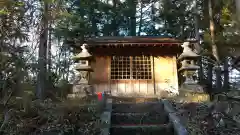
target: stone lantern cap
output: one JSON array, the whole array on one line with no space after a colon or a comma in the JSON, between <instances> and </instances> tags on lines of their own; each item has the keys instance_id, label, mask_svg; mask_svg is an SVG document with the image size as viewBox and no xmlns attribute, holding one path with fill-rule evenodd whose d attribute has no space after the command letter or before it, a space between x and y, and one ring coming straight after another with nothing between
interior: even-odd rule
<instances>
[{"instance_id":1,"label":"stone lantern cap","mask_svg":"<svg viewBox=\"0 0 240 135\"><path fill-rule=\"evenodd\" d=\"M179 56L178 60L187 59L194 59L199 57L201 56L192 51L193 50L189 47L190 43L191 42L185 42L181 45L183 48L183 53Z\"/></svg>"},{"instance_id":2,"label":"stone lantern cap","mask_svg":"<svg viewBox=\"0 0 240 135\"><path fill-rule=\"evenodd\" d=\"M84 44L81 46L82 50L79 54L73 57L74 60L90 60L92 57L92 55L90 54L86 48L87 44Z\"/></svg>"},{"instance_id":3,"label":"stone lantern cap","mask_svg":"<svg viewBox=\"0 0 240 135\"><path fill-rule=\"evenodd\" d=\"M184 71L188 70L189 71L196 70L200 68L199 66L194 64L193 60L189 61L191 60L184 60L182 61L181 62L181 69L180 67L179 71Z\"/></svg>"},{"instance_id":4,"label":"stone lantern cap","mask_svg":"<svg viewBox=\"0 0 240 135\"><path fill-rule=\"evenodd\" d=\"M186 65L184 66L183 66L178 70L179 72L184 71L195 71L201 67L194 65Z\"/></svg>"},{"instance_id":5,"label":"stone lantern cap","mask_svg":"<svg viewBox=\"0 0 240 135\"><path fill-rule=\"evenodd\" d=\"M92 67L88 66L84 66L80 64L77 64L75 68L76 70L81 71L86 71L93 72L93 71Z\"/></svg>"}]
</instances>

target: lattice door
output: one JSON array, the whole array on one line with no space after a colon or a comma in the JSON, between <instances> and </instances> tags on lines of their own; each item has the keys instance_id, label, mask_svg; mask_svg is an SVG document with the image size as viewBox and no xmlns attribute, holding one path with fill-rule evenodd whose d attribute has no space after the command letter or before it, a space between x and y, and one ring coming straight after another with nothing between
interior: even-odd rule
<instances>
[{"instance_id":1,"label":"lattice door","mask_svg":"<svg viewBox=\"0 0 240 135\"><path fill-rule=\"evenodd\" d=\"M152 79L151 62L151 60L149 56L134 56L136 57L128 56L113 56L111 59L111 79L114 80L130 79L137 80L141 79L145 80L149 80Z\"/></svg>"}]
</instances>

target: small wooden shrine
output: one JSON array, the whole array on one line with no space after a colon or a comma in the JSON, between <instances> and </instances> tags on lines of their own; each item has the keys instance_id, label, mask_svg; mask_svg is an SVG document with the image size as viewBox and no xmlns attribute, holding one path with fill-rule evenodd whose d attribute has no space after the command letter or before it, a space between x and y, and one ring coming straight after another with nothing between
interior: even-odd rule
<instances>
[{"instance_id":1,"label":"small wooden shrine","mask_svg":"<svg viewBox=\"0 0 240 135\"><path fill-rule=\"evenodd\" d=\"M104 37L89 39L85 41L86 45L85 44L86 48L82 48L81 53L76 56L75 60L82 60L88 58L92 55L94 60L89 63L83 67L77 66L77 70L82 73L81 76L86 76L86 72L93 71L89 77L89 83L92 87L95 92L100 92L107 91L114 96L148 97L157 96L163 96L167 93L178 94L179 86L178 80L178 76L177 57L181 54L182 50L181 46L183 42L179 40L171 38L151 37L144 37ZM81 44L76 43L72 43L76 48L80 48ZM75 88L76 93L81 84L76 84L74 90ZM88 52L87 57L82 54ZM84 82L81 79L78 83ZM88 85L84 85L85 88Z\"/></svg>"}]
</instances>

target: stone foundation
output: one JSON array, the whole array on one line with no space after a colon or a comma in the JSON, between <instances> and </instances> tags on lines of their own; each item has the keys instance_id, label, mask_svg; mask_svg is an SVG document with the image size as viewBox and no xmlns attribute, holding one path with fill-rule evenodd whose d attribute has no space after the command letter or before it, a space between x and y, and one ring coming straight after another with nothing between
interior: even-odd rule
<instances>
[{"instance_id":1,"label":"stone foundation","mask_svg":"<svg viewBox=\"0 0 240 135\"><path fill-rule=\"evenodd\" d=\"M76 98L80 98L85 97L85 96L94 94L94 91L92 86L91 85L83 84L78 84L73 86L72 94L68 94L67 98L72 99Z\"/></svg>"},{"instance_id":2,"label":"stone foundation","mask_svg":"<svg viewBox=\"0 0 240 135\"><path fill-rule=\"evenodd\" d=\"M182 102L206 102L210 101L210 97L209 94L208 94L204 92L198 92L191 90L184 89L180 89L179 91L179 95L175 98L178 100Z\"/></svg>"}]
</instances>

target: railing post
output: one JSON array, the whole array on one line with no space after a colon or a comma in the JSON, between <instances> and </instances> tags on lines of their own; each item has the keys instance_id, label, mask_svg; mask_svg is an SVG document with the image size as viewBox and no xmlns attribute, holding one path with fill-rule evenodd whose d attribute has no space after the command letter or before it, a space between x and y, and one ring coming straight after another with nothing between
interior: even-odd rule
<instances>
[{"instance_id":1,"label":"railing post","mask_svg":"<svg viewBox=\"0 0 240 135\"><path fill-rule=\"evenodd\" d=\"M111 120L112 104L112 99L110 99L104 98L106 99L105 102L106 100L105 104L106 102L104 109L104 110L101 116L101 129L102 127L101 131L101 135L109 135L110 133L111 124Z\"/></svg>"}]
</instances>

